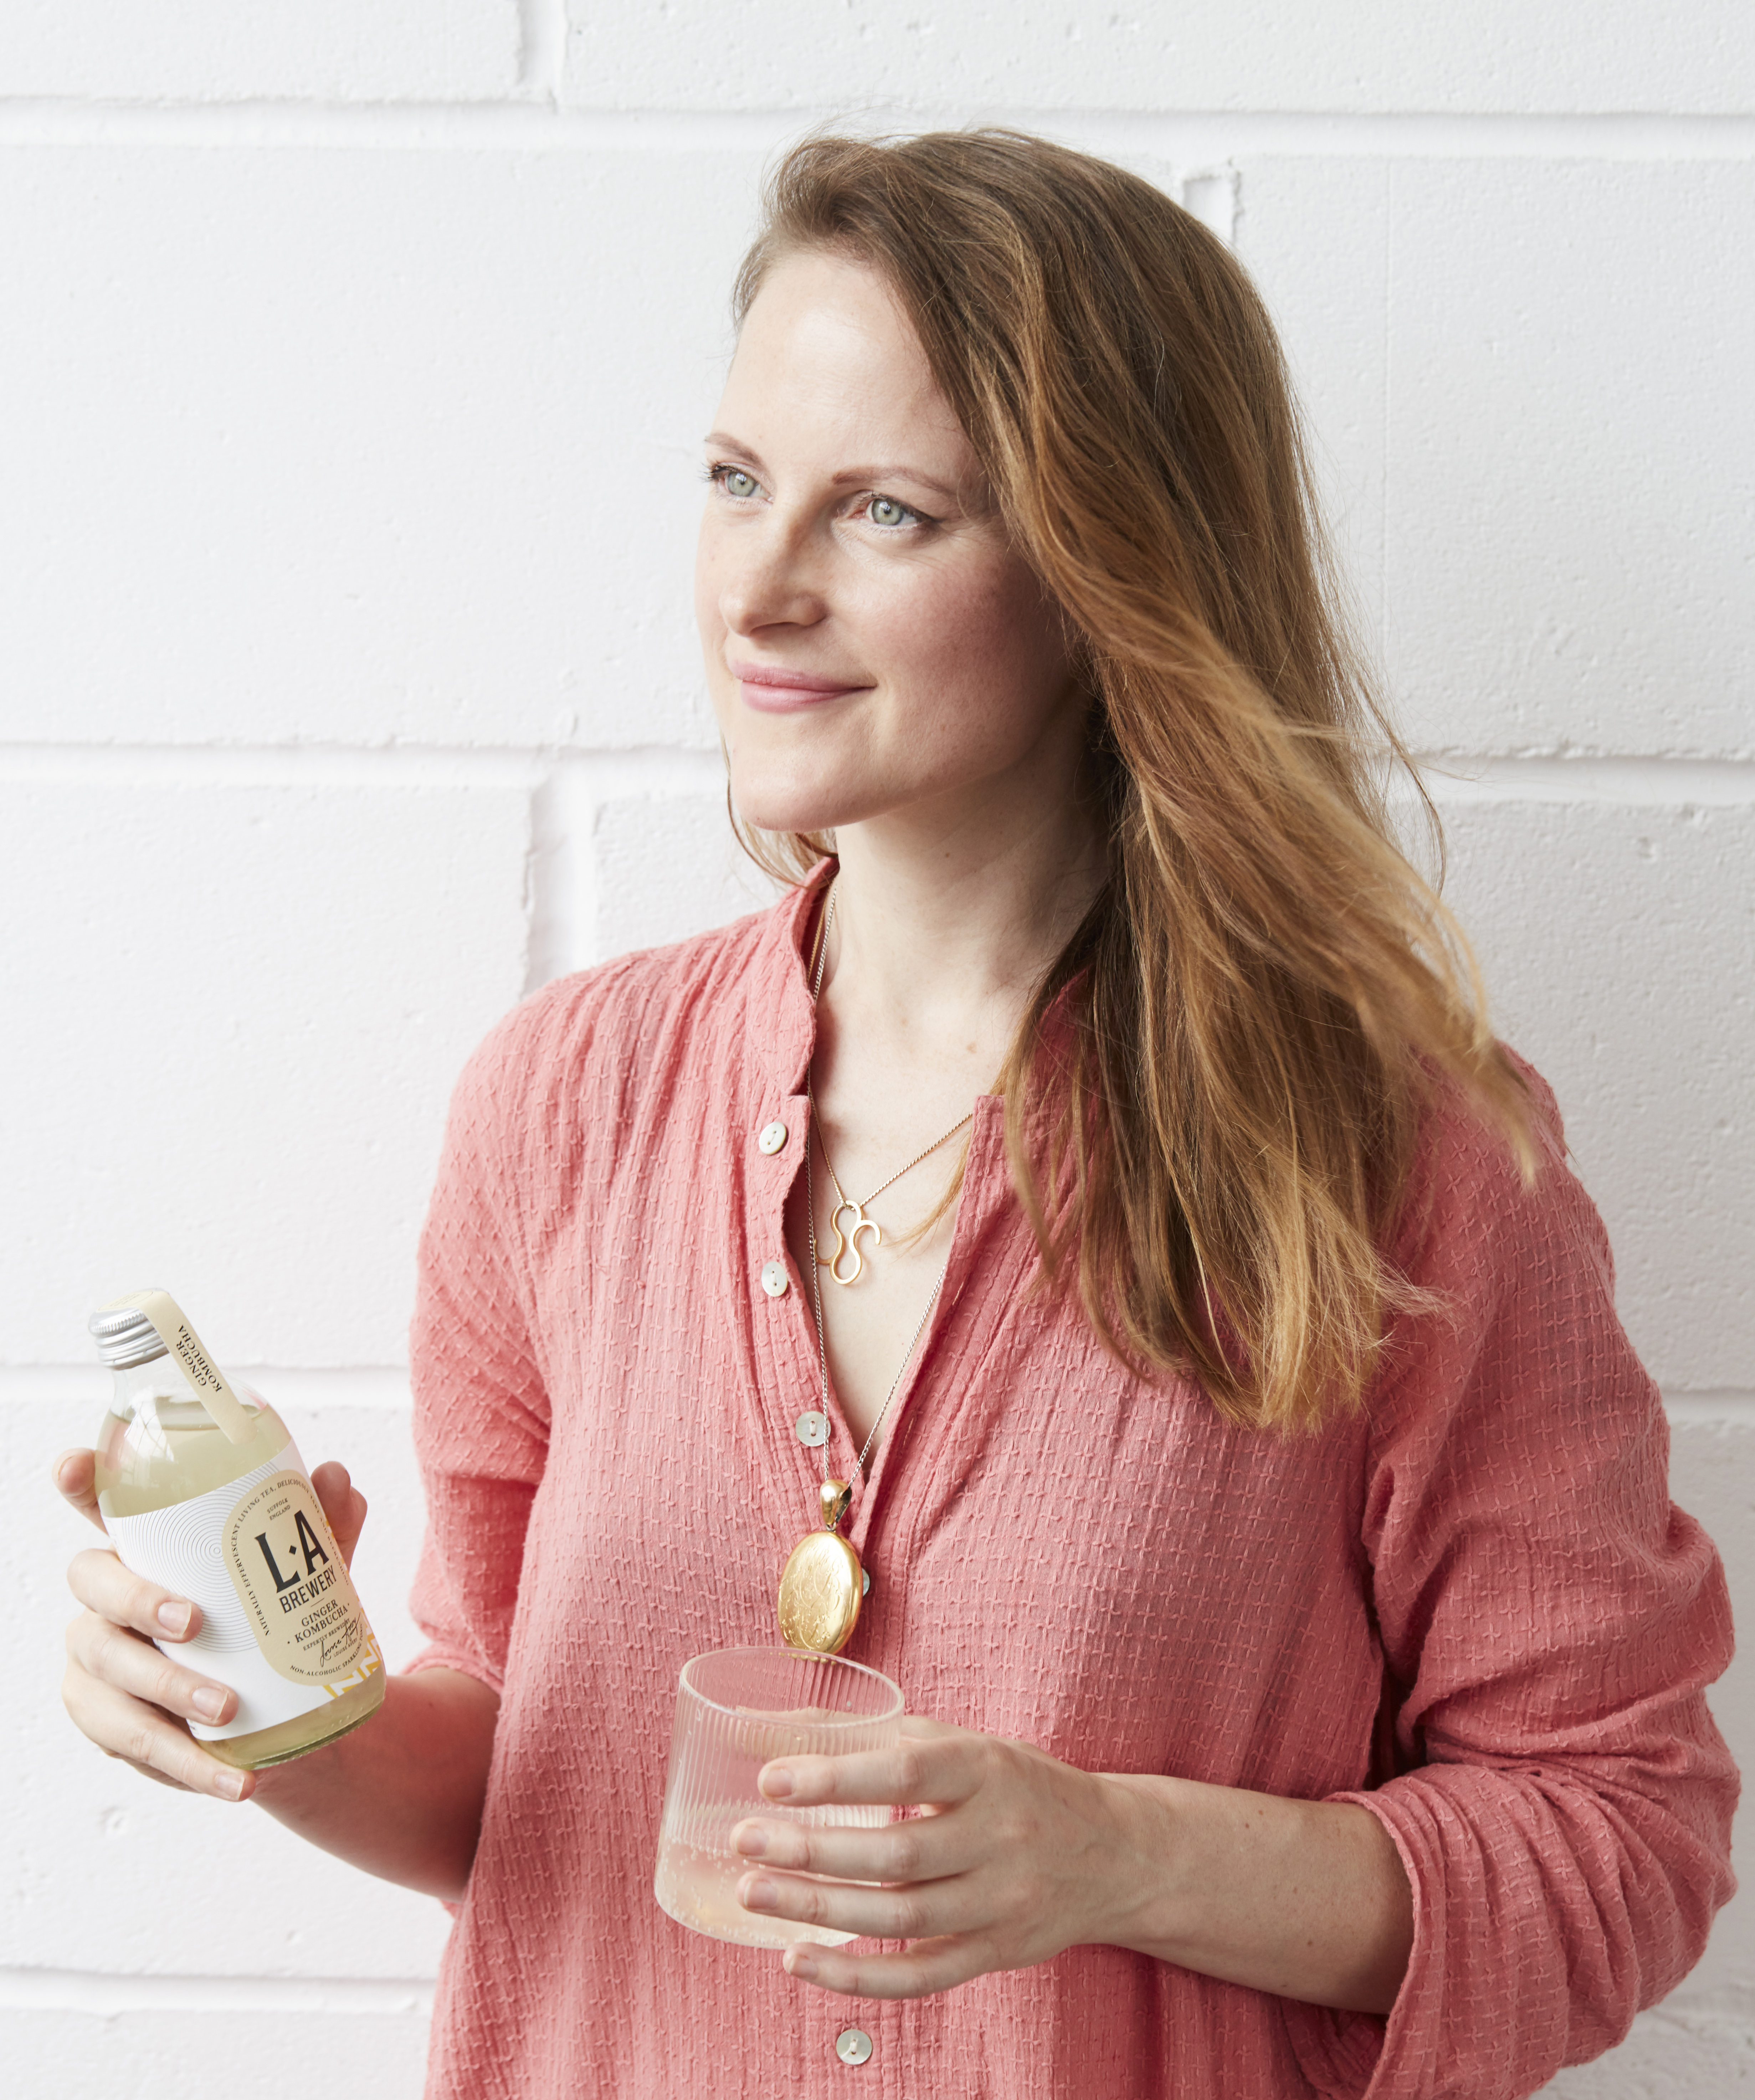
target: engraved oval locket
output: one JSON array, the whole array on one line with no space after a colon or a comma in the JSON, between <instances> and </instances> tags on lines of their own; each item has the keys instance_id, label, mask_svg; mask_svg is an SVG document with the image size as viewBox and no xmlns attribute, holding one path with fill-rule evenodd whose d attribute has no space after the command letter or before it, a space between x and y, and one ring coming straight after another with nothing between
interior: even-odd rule
<instances>
[{"instance_id":1,"label":"engraved oval locket","mask_svg":"<svg viewBox=\"0 0 1755 2100\"><path fill-rule=\"evenodd\" d=\"M864 1587L862 1564L858 1551L837 1528L852 1499L848 1482L832 1479L823 1482L820 1492L823 1522L807 1534L793 1548L782 1573L778 1595L778 1617L782 1639L788 1647L829 1654L840 1653L853 1632L859 1616Z\"/></svg>"}]
</instances>

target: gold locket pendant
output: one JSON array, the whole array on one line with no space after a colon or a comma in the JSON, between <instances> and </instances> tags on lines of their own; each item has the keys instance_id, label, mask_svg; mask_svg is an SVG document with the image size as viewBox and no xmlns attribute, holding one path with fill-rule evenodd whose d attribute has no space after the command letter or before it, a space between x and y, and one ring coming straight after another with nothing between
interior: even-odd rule
<instances>
[{"instance_id":1,"label":"gold locket pendant","mask_svg":"<svg viewBox=\"0 0 1755 2100\"><path fill-rule=\"evenodd\" d=\"M855 1548L837 1528L851 1502L851 1487L844 1480L828 1480L820 1489L823 1524L805 1536L792 1551L781 1576L778 1595L778 1618L783 1640L790 1648L833 1655L843 1649L858 1624L865 1586L862 1561Z\"/></svg>"}]
</instances>

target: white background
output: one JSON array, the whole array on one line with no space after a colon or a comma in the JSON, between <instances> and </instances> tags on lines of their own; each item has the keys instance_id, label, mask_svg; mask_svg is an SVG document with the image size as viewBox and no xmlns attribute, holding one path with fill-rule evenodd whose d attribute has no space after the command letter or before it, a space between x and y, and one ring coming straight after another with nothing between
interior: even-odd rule
<instances>
[{"instance_id":1,"label":"white background","mask_svg":"<svg viewBox=\"0 0 1755 2100\"><path fill-rule=\"evenodd\" d=\"M80 1538L46 1489L51 1453L90 1434L105 1396L83 1317L119 1288L162 1282L293 1417L307 1456L343 1455L374 1502L359 1581L393 1657L414 1644L402 1607L417 1533L403 1371L412 1252L450 1083L468 1048L509 1003L556 973L746 910L762 893L730 849L687 605L696 455L729 343L725 298L766 161L811 121L1021 122L1139 166L1232 238L1275 308L1306 395L1367 629L1446 814L1453 901L1479 940L1503 1031L1548 1073L1619 1251L1622 1310L1671 1407L1677 1495L1719 1539L1744 1625L1755 1626L1755 672L1754 38L1746 0L1486 0L1466 12L1422 0L1029 1L571 0L8 0L0 15L0 1402L7 1595L0 2060L28 2100L221 2100L283 2091L287 2033L311 2037L334 2100L414 2096L443 1912L304 1850L262 1817L155 1791L85 1747L58 1709L63 1564ZM1555 2083L1572 2100L1755 2091L1755 1890L1722 1917L1700 1971L1612 2057ZM1755 1759L1755 1671L1740 1665L1713 1696L1745 1763Z\"/></svg>"}]
</instances>

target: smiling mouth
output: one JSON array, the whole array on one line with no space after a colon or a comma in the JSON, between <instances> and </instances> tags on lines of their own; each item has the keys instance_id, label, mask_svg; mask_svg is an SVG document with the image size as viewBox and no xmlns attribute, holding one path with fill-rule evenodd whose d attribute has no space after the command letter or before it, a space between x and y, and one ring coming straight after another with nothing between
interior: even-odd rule
<instances>
[{"instance_id":1,"label":"smiling mouth","mask_svg":"<svg viewBox=\"0 0 1755 2100\"><path fill-rule=\"evenodd\" d=\"M801 711L854 693L871 690L866 683L827 678L816 674L747 664L733 664L728 667L737 681L743 704L758 712L778 713Z\"/></svg>"}]
</instances>

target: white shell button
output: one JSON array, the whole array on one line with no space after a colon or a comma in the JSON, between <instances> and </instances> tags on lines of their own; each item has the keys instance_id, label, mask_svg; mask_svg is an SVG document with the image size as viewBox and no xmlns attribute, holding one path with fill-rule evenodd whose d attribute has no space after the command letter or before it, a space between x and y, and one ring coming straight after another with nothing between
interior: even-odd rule
<instances>
[{"instance_id":1,"label":"white shell button","mask_svg":"<svg viewBox=\"0 0 1755 2100\"><path fill-rule=\"evenodd\" d=\"M783 1123L774 1121L761 1130L756 1140L761 1153L771 1156L783 1150L787 1140L787 1130Z\"/></svg>"},{"instance_id":2,"label":"white shell button","mask_svg":"<svg viewBox=\"0 0 1755 2100\"><path fill-rule=\"evenodd\" d=\"M788 1280L784 1264L778 1260L770 1260L764 1264L761 1271L761 1281L763 1290L772 1298L778 1298L786 1293L788 1288Z\"/></svg>"},{"instance_id":3,"label":"white shell button","mask_svg":"<svg viewBox=\"0 0 1755 2100\"><path fill-rule=\"evenodd\" d=\"M828 1423L827 1417L819 1411L807 1411L799 1415L795 1424L796 1433L800 1442L807 1447L816 1448L826 1445L828 1435Z\"/></svg>"},{"instance_id":4,"label":"white shell button","mask_svg":"<svg viewBox=\"0 0 1755 2100\"><path fill-rule=\"evenodd\" d=\"M868 2034L856 2027L849 2027L840 2033L836 2042L836 2054L844 2063L854 2066L862 2065L869 2060L873 2052L873 2044Z\"/></svg>"}]
</instances>

